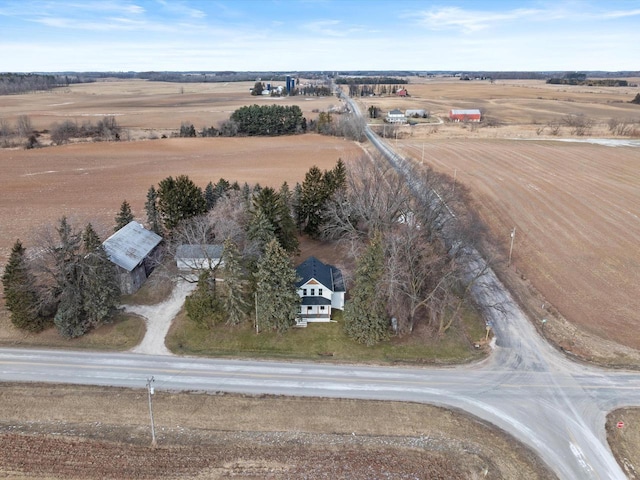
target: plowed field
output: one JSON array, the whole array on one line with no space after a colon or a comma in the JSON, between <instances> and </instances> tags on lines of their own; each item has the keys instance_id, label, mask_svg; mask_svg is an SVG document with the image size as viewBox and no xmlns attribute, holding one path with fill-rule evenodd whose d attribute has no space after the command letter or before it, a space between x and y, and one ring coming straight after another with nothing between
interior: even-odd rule
<instances>
[{"instance_id":1,"label":"plowed field","mask_svg":"<svg viewBox=\"0 0 640 480\"><path fill-rule=\"evenodd\" d=\"M286 180L291 187L303 180L307 170L315 164L322 169L332 169L339 157L345 159L360 153L360 149L354 143L340 139L312 134L271 138L179 138L132 142L85 143L31 150L0 150L0 265L4 264L15 240L19 237L27 247L33 244L32 233L43 224L53 225L63 214L78 223L80 229L86 221L92 221L103 233L111 230L122 201L126 199L131 205L135 217L141 221L146 219L144 205L148 188L168 176L187 175L203 189L209 181L216 182L222 177L228 180L277 188Z\"/></svg>"},{"instance_id":2,"label":"plowed field","mask_svg":"<svg viewBox=\"0 0 640 480\"><path fill-rule=\"evenodd\" d=\"M171 393L158 388L153 399L157 448L151 448L147 395L145 390L54 385L35 386L5 384L0 391L0 477L40 479L156 479L160 478L237 479L430 479L464 480L474 478L546 480L554 477L531 451L497 429L465 415L426 405L407 403L261 396L213 395L198 393Z\"/></svg>"},{"instance_id":3,"label":"plowed field","mask_svg":"<svg viewBox=\"0 0 640 480\"><path fill-rule=\"evenodd\" d=\"M516 227L512 265L525 275L554 307L570 321L605 339L609 339L634 348L640 348L640 298L638 291L640 271L640 147L612 147L588 144L551 141L470 140L457 139L420 142L401 142L409 154L420 162L424 150L424 161L449 174L470 188L483 218L490 227L506 258L509 249L510 233Z\"/></svg>"}]
</instances>

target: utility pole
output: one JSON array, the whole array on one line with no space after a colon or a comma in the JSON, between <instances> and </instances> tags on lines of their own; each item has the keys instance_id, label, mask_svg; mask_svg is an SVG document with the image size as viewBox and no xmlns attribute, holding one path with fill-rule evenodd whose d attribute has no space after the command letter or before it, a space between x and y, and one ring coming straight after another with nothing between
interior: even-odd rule
<instances>
[{"instance_id":1,"label":"utility pole","mask_svg":"<svg viewBox=\"0 0 640 480\"><path fill-rule=\"evenodd\" d=\"M157 445L155 433L155 429L153 413L152 402L152 396L154 393L154 388L153 386L154 378L153 376L147 380L148 400L150 419L151 425L152 441L151 446L154 447Z\"/></svg>"},{"instance_id":2,"label":"utility pole","mask_svg":"<svg viewBox=\"0 0 640 480\"><path fill-rule=\"evenodd\" d=\"M259 332L258 325L258 302L257 293L256 291L254 295L255 301L255 326L256 334L260 333Z\"/></svg>"},{"instance_id":3,"label":"utility pole","mask_svg":"<svg viewBox=\"0 0 640 480\"><path fill-rule=\"evenodd\" d=\"M515 225L513 229L511 232L510 237L511 235L511 240L509 253L508 266L510 266L511 262L513 247L516 230L516 229Z\"/></svg>"}]
</instances>

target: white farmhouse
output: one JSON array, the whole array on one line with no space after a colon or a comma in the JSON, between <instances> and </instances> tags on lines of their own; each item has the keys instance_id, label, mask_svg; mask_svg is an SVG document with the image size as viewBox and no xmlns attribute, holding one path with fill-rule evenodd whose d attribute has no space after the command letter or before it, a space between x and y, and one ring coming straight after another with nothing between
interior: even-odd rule
<instances>
[{"instance_id":1,"label":"white farmhouse","mask_svg":"<svg viewBox=\"0 0 640 480\"><path fill-rule=\"evenodd\" d=\"M389 123L406 123L406 117L404 113L400 110L399 109L395 109L388 112L387 115L386 121Z\"/></svg>"},{"instance_id":2,"label":"white farmhouse","mask_svg":"<svg viewBox=\"0 0 640 480\"><path fill-rule=\"evenodd\" d=\"M299 280L296 284L301 300L300 312L297 321L297 326L306 327L308 322L330 322L332 308L343 310L344 306L345 286L341 271L334 266L325 264L316 258L312 256L299 265L296 270Z\"/></svg>"}]
</instances>

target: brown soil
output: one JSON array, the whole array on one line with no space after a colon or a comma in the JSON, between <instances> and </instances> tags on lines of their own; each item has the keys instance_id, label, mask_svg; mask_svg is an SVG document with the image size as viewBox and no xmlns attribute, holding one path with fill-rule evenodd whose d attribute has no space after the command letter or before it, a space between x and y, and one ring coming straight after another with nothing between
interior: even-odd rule
<instances>
[{"instance_id":1,"label":"brown soil","mask_svg":"<svg viewBox=\"0 0 640 480\"><path fill-rule=\"evenodd\" d=\"M416 160L421 159L423 148L425 162L456 177L457 182L469 187L481 215L494 235L496 245L506 258L509 250L510 232L516 227L511 267L530 280L546 299L544 308L539 308L538 321L549 315L549 324L544 328L552 328L554 313L559 312L571 322L598 336L636 349L640 347L640 298L635 294L640 278L640 251L636 247L640 231L637 215L640 210L640 185L637 173L640 150L632 147L609 147L576 143L486 140L472 142L461 140L414 142L407 140L401 145Z\"/></svg>"},{"instance_id":2,"label":"brown soil","mask_svg":"<svg viewBox=\"0 0 640 480\"><path fill-rule=\"evenodd\" d=\"M500 431L465 415L426 405L405 403L263 396L259 397L165 392L157 385L153 406L158 447L151 449L147 394L144 390L65 386L16 385L4 385L0 393L0 476L7 478L110 478L173 478L314 479L319 478L362 479L381 478L458 479L481 478L504 479L545 479L554 477L529 450Z\"/></svg>"},{"instance_id":3,"label":"brown soil","mask_svg":"<svg viewBox=\"0 0 640 480\"><path fill-rule=\"evenodd\" d=\"M307 170L315 164L322 169L331 169L339 158L347 159L361 151L351 142L336 138L310 134L305 135L270 138L216 138L162 139L151 141L108 143L85 143L31 150L0 150L0 163L3 173L0 177L0 217L3 227L0 231L0 264L4 263L16 238L20 238L26 246L34 245L33 232L43 225L53 225L64 215L81 224L91 220L105 234L112 230L115 217L124 199L130 203L135 216L143 222L145 218L144 205L148 189L166 177L186 174L203 189L209 181L216 182L221 178L229 180L278 188L286 180L291 187L303 180Z\"/></svg>"}]
</instances>

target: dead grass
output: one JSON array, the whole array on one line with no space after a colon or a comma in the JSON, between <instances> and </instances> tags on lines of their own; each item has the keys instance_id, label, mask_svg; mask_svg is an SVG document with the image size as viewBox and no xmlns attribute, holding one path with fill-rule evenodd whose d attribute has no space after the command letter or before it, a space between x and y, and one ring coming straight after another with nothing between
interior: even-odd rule
<instances>
[{"instance_id":1,"label":"dead grass","mask_svg":"<svg viewBox=\"0 0 640 480\"><path fill-rule=\"evenodd\" d=\"M610 446L619 464L630 480L636 480L640 478L640 450L637 445L640 445L640 408L623 408L611 412L607 417L606 423L607 439ZM617 427L618 422L623 422L624 425L621 429Z\"/></svg>"},{"instance_id":2,"label":"dead grass","mask_svg":"<svg viewBox=\"0 0 640 480\"><path fill-rule=\"evenodd\" d=\"M0 313L0 345L7 346L61 348L73 349L110 350L125 351L131 349L141 341L145 333L145 327L144 320L137 316L123 313L116 314L112 322L101 326L80 338L68 339L61 337L54 325L40 333L33 333L25 332L16 328L11 324L8 312L3 307Z\"/></svg>"},{"instance_id":3,"label":"dead grass","mask_svg":"<svg viewBox=\"0 0 640 480\"><path fill-rule=\"evenodd\" d=\"M157 449L144 448L150 441L146 390L53 385L4 385L0 392L0 429L3 445L0 461L0 474L23 478L168 478L274 478L368 478L441 478L456 479L481 478L486 469L492 479L545 479L554 477L531 451L497 429L464 414L431 406L409 403L263 396L213 395L198 393L176 393L164 390L158 377L154 399L154 416L159 445Z\"/></svg>"}]
</instances>

